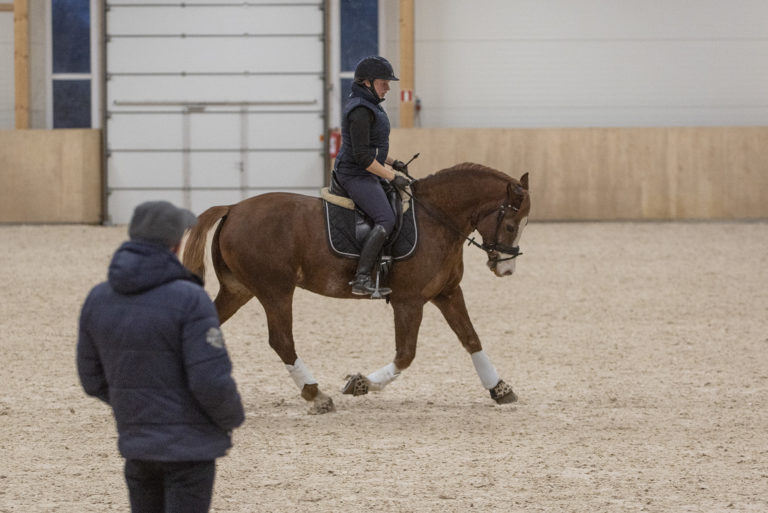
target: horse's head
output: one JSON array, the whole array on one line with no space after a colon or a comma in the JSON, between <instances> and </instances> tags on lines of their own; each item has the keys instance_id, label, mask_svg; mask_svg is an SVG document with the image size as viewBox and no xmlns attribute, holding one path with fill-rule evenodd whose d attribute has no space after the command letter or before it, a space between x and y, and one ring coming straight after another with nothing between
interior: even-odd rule
<instances>
[{"instance_id":1,"label":"horse's head","mask_svg":"<svg viewBox=\"0 0 768 513\"><path fill-rule=\"evenodd\" d=\"M516 258L520 253L519 243L523 230L527 224L530 207L530 199L528 191L528 173L526 173L517 181L511 181L507 184L506 195L492 212L487 213L477 221L476 228L482 237L483 241L482 247L488 255L488 267L499 277L514 274Z\"/></svg>"}]
</instances>

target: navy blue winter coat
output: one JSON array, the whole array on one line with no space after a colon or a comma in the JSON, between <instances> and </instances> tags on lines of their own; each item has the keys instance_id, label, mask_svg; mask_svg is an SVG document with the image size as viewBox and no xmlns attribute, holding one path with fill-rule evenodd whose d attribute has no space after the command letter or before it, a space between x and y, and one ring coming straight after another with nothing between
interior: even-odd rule
<instances>
[{"instance_id":1,"label":"navy blue winter coat","mask_svg":"<svg viewBox=\"0 0 768 513\"><path fill-rule=\"evenodd\" d=\"M240 396L231 374L232 366L223 341L215 308L197 278L185 269L174 254L163 246L141 241L127 241L117 250L109 266L108 281L93 287L84 304L80 317L77 356L78 373L85 392L110 404L117 424L119 450L124 458L163 461L195 461L210 460L224 455L231 446L231 430L243 423L244 413Z\"/></svg>"}]
</instances>

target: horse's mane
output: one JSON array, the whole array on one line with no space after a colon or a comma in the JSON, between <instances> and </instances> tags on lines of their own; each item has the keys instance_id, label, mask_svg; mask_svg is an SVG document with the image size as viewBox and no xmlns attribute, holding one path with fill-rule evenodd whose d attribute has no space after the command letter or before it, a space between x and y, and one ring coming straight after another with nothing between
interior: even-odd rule
<instances>
[{"instance_id":1,"label":"horse's mane","mask_svg":"<svg viewBox=\"0 0 768 513\"><path fill-rule=\"evenodd\" d=\"M449 179L454 175L461 173L465 173L469 172L474 173L478 173L497 177L507 181L513 181L514 178L498 170L480 164L469 162L464 162L441 170L420 179L419 181L431 182L432 181L439 181L443 179Z\"/></svg>"}]
</instances>

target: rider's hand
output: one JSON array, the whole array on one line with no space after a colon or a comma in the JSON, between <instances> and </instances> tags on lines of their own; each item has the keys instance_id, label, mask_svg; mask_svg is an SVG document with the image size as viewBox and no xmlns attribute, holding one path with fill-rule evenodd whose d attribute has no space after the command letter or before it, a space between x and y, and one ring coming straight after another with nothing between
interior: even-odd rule
<instances>
[{"instance_id":1,"label":"rider's hand","mask_svg":"<svg viewBox=\"0 0 768 513\"><path fill-rule=\"evenodd\" d=\"M397 174L394 179L390 182L394 187L398 189L403 190L411 183L408 178L402 175Z\"/></svg>"},{"instance_id":2,"label":"rider's hand","mask_svg":"<svg viewBox=\"0 0 768 513\"><path fill-rule=\"evenodd\" d=\"M405 163L399 160L394 160L391 165L394 170L407 174L408 171L407 166Z\"/></svg>"}]
</instances>

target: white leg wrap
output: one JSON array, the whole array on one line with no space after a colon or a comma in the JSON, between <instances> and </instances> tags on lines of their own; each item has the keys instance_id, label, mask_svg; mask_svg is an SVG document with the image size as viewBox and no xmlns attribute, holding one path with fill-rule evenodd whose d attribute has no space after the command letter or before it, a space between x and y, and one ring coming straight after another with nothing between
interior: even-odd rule
<instances>
[{"instance_id":1,"label":"white leg wrap","mask_svg":"<svg viewBox=\"0 0 768 513\"><path fill-rule=\"evenodd\" d=\"M317 382L300 358L297 358L293 365L285 365L290 375L300 390L304 387L305 384L316 384Z\"/></svg>"},{"instance_id":2,"label":"white leg wrap","mask_svg":"<svg viewBox=\"0 0 768 513\"><path fill-rule=\"evenodd\" d=\"M369 389L371 391L380 391L388 384L395 380L400 374L400 370L397 369L394 363L391 363L386 366L368 375L367 378L370 382Z\"/></svg>"},{"instance_id":3,"label":"white leg wrap","mask_svg":"<svg viewBox=\"0 0 768 513\"><path fill-rule=\"evenodd\" d=\"M471 354L472 361L483 386L489 390L495 387L498 383L500 379L496 370L483 350L481 350Z\"/></svg>"}]
</instances>

